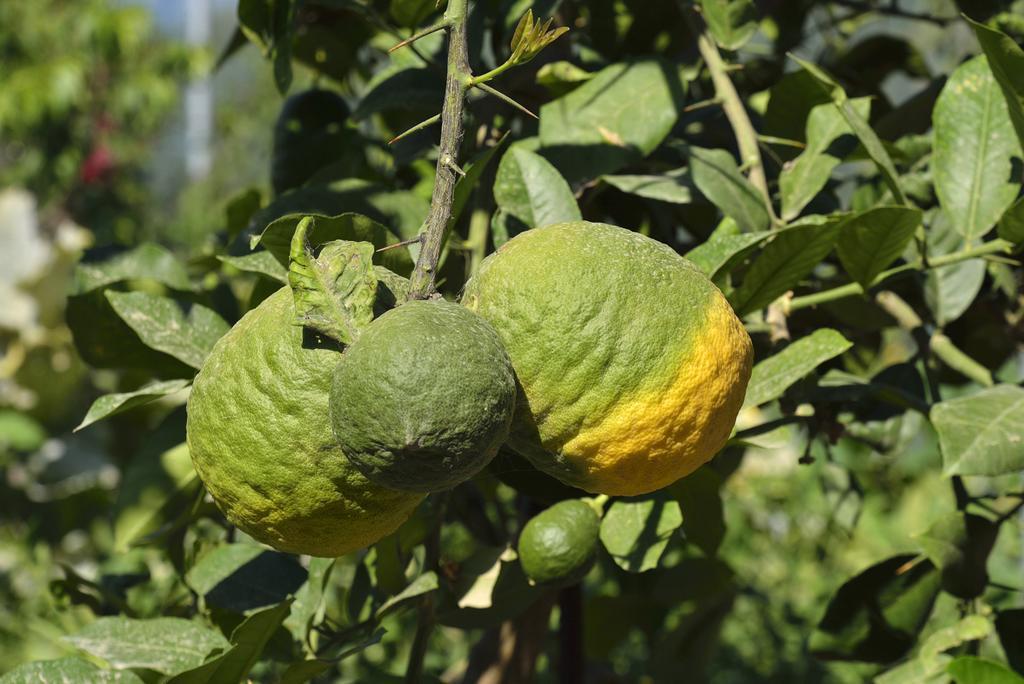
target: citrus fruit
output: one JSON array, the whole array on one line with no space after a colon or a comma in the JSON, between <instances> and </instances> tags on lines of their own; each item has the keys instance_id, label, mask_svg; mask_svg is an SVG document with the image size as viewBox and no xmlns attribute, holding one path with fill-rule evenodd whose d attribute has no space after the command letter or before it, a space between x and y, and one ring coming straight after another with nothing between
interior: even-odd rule
<instances>
[{"instance_id":1,"label":"citrus fruit","mask_svg":"<svg viewBox=\"0 0 1024 684\"><path fill-rule=\"evenodd\" d=\"M371 481L392 488L420 492L448 489L471 477L488 464L507 437L516 400L515 380L511 363L496 332L487 322L459 305L443 301L411 301L376 318L343 354L335 369L329 409L335 436L345 455Z\"/></svg>"},{"instance_id":2,"label":"citrus fruit","mask_svg":"<svg viewBox=\"0 0 1024 684\"><path fill-rule=\"evenodd\" d=\"M727 441L745 394L752 363L752 342L723 295L698 268L661 243L619 227L580 221L533 229L516 236L482 262L480 271L467 285L462 303L493 324L509 353L521 390L508 444L540 469L582 490L613 495L636 495L654 491L688 474L712 458Z\"/></svg>"},{"instance_id":3,"label":"citrus fruit","mask_svg":"<svg viewBox=\"0 0 1024 684\"><path fill-rule=\"evenodd\" d=\"M341 355L335 350L303 347L303 328L294 325L293 295L289 287L282 288L244 316L215 346L195 380L188 402L187 439L193 462L209 493L232 523L254 538L284 551L334 558L371 544L401 526L423 497L375 486L350 464L333 439L328 409L332 371Z\"/></svg>"},{"instance_id":4,"label":"citrus fruit","mask_svg":"<svg viewBox=\"0 0 1024 684\"><path fill-rule=\"evenodd\" d=\"M596 557L600 525L600 520L591 506L577 498L558 502L535 516L523 527L518 544L519 560L524 572L533 583L545 585L569 585L581 580L592 566Z\"/></svg>"}]
</instances>

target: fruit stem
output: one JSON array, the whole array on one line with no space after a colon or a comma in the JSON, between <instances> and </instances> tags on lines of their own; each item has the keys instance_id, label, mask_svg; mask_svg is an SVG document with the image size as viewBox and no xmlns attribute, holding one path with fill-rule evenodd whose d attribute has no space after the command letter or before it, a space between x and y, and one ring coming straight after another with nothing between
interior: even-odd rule
<instances>
[{"instance_id":1,"label":"fruit stem","mask_svg":"<svg viewBox=\"0 0 1024 684\"><path fill-rule=\"evenodd\" d=\"M464 132L463 117L466 95L472 76L468 55L466 29L468 13L468 0L449 0L443 23L448 35L447 75L444 100L441 115L441 135L431 207L422 236L422 247L411 280L410 299L428 299L434 292L436 272L454 202L454 188L458 178L458 154Z\"/></svg>"}]
</instances>

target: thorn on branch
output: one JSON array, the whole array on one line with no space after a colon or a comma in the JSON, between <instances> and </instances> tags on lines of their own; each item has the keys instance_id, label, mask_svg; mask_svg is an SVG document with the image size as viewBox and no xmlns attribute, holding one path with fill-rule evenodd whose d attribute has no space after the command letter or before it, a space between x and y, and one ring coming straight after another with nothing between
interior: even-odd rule
<instances>
[{"instance_id":1,"label":"thorn on branch","mask_svg":"<svg viewBox=\"0 0 1024 684\"><path fill-rule=\"evenodd\" d=\"M374 251L377 253L383 252L402 247L409 246L409 245L422 243L422 234L414 238L405 240L389 245L380 248Z\"/></svg>"},{"instance_id":2,"label":"thorn on branch","mask_svg":"<svg viewBox=\"0 0 1024 684\"><path fill-rule=\"evenodd\" d=\"M401 48L411 44L416 41L441 30L446 29L449 25L447 21L443 21L439 23L422 30L416 33L395 45L388 50L389 54L394 52Z\"/></svg>"},{"instance_id":3,"label":"thorn on branch","mask_svg":"<svg viewBox=\"0 0 1024 684\"><path fill-rule=\"evenodd\" d=\"M437 114L414 126L388 141L388 145L391 145L417 132L437 123L441 121L441 115Z\"/></svg>"},{"instance_id":4,"label":"thorn on branch","mask_svg":"<svg viewBox=\"0 0 1024 684\"><path fill-rule=\"evenodd\" d=\"M497 98L514 107L529 116L535 119L539 119L539 117L527 108L503 93L484 83L473 83L473 87L477 88Z\"/></svg>"},{"instance_id":5,"label":"thorn on branch","mask_svg":"<svg viewBox=\"0 0 1024 684\"><path fill-rule=\"evenodd\" d=\"M442 163L453 171L461 177L466 177L466 172L461 168L459 166L451 155L445 155L442 159Z\"/></svg>"}]
</instances>

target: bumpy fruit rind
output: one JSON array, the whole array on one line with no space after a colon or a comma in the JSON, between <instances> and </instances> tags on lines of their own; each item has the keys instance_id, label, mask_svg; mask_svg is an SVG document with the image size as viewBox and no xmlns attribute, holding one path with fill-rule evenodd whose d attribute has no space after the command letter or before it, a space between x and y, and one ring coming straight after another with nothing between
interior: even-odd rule
<instances>
[{"instance_id":1,"label":"bumpy fruit rind","mask_svg":"<svg viewBox=\"0 0 1024 684\"><path fill-rule=\"evenodd\" d=\"M422 500L422 496L375 486L350 464L333 439L328 410L331 373L341 354L333 350L302 347L303 330L295 325L291 289L283 287L247 314L217 343L196 379L188 403L188 443L193 462L209 493L231 522L256 539L284 551L333 558L370 545L398 528Z\"/></svg>"},{"instance_id":2,"label":"bumpy fruit rind","mask_svg":"<svg viewBox=\"0 0 1024 684\"><path fill-rule=\"evenodd\" d=\"M343 354L335 369L330 409L335 436L345 455L370 480L385 487L418 492L446 490L469 478L484 468L507 438L516 400L515 378L510 361L496 332L487 322L461 306L443 301L411 301L376 318Z\"/></svg>"},{"instance_id":3,"label":"bumpy fruit rind","mask_svg":"<svg viewBox=\"0 0 1024 684\"><path fill-rule=\"evenodd\" d=\"M600 520L592 507L580 499L571 499L557 503L533 517L523 528L518 545L520 563L526 576L534 583L544 585L568 585L582 580L593 564L596 557L599 536Z\"/></svg>"},{"instance_id":4,"label":"bumpy fruit rind","mask_svg":"<svg viewBox=\"0 0 1024 684\"><path fill-rule=\"evenodd\" d=\"M697 469L725 445L741 406L753 362L750 338L720 291L693 265L664 244L619 227L580 221L533 229L516 236L484 261L478 274L467 285L462 302L495 326L511 358L521 390L509 444L539 469L585 491L615 495L638 495L657 490Z\"/></svg>"}]
</instances>

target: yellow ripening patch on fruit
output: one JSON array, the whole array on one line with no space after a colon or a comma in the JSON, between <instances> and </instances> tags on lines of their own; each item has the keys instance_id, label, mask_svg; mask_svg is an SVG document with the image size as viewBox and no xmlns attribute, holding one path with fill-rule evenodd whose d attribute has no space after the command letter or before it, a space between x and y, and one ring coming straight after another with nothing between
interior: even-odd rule
<instances>
[{"instance_id":1,"label":"yellow ripening patch on fruit","mask_svg":"<svg viewBox=\"0 0 1024 684\"><path fill-rule=\"evenodd\" d=\"M696 470L721 449L727 441L743 401L743 393L732 390L738 381L745 386L751 372L751 354L735 353L750 345L749 337L722 296L714 305L692 350L681 358L675 373L653 383L636 396L624 400L604 418L561 446L562 455L581 469L591 487L608 494L638 493L637 481L652 491L664 487Z\"/></svg>"},{"instance_id":2,"label":"yellow ripening patch on fruit","mask_svg":"<svg viewBox=\"0 0 1024 684\"><path fill-rule=\"evenodd\" d=\"M463 302L495 327L511 358L520 389L509 445L543 471L583 490L614 495L638 495L659 489L697 469L724 446L743 400L753 361L750 338L719 289L696 267L662 243L618 227L581 221L544 227L522 233L485 260L478 274L467 286Z\"/></svg>"}]
</instances>

